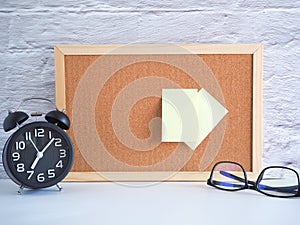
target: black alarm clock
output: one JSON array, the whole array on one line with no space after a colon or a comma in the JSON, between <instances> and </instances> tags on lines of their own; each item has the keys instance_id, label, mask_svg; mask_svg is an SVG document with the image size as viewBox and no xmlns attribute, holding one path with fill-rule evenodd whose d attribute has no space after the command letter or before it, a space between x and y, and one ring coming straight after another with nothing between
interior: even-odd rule
<instances>
[{"instance_id":1,"label":"black alarm clock","mask_svg":"<svg viewBox=\"0 0 300 225\"><path fill-rule=\"evenodd\" d=\"M19 193L21 193L23 188L37 189L49 187L55 185L61 190L59 182L64 179L71 169L74 157L74 152L72 143L68 135L64 130L68 130L70 126L70 120L63 111L59 111L53 102L45 98L28 98L21 101L15 112L10 112L4 121L3 127L6 132L18 127L18 129L8 139L4 147L2 156L4 168L7 174L16 184L20 185ZM29 115L24 112L19 110L20 106L25 102L32 100L43 100L51 103L56 109L45 114L44 121L36 121L25 124L23 123L29 119ZM30 115L32 117L38 117L44 114L36 112Z\"/></svg>"}]
</instances>

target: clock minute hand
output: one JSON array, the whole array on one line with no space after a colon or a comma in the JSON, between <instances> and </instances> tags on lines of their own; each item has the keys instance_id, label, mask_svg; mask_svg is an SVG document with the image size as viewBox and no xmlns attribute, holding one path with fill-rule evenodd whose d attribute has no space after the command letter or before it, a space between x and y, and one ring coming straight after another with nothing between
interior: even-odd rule
<instances>
[{"instance_id":1,"label":"clock minute hand","mask_svg":"<svg viewBox=\"0 0 300 225\"><path fill-rule=\"evenodd\" d=\"M54 138L52 138L49 142L43 149L40 153L38 150L38 154L37 152L36 157L33 163L30 168L33 170L36 166L39 161L43 156L43 154L53 142L54 140Z\"/></svg>"},{"instance_id":2,"label":"clock minute hand","mask_svg":"<svg viewBox=\"0 0 300 225\"><path fill-rule=\"evenodd\" d=\"M53 142L55 139L56 138L52 138L49 143L45 146L41 152L42 153L44 153Z\"/></svg>"}]
</instances>

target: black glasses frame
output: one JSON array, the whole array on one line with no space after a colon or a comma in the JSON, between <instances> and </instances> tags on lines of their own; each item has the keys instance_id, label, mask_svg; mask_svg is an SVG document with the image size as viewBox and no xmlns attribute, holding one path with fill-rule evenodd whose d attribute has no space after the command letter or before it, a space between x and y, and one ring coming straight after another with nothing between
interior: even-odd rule
<instances>
[{"instance_id":1,"label":"black glasses frame","mask_svg":"<svg viewBox=\"0 0 300 225\"><path fill-rule=\"evenodd\" d=\"M222 190L229 191L237 191L245 189L250 189L255 190L265 195L272 197L286 198L295 197L299 197L300 195L300 186L299 175L296 170L287 167L281 166L270 166L263 169L259 175L256 181L256 182L248 180L246 171L245 170L243 166L236 162L228 161L220 161L213 166L209 179L207 181L207 185L212 186L215 188ZM265 172L267 169L278 168L290 170L294 172L296 172L295 173L297 177L298 186L298 190L296 194L295 195L285 196L280 196L274 195L261 191L258 187L259 184L262 179ZM231 178L244 183L244 186L234 189L228 189L220 187L215 185L216 181L215 180L213 184L213 176L214 170L218 165L224 163L228 163L237 165L241 168L244 175L244 178L242 178L233 174L223 171L223 175L227 176ZM297 186L292 186L294 187L283 187L283 189L289 188L293 188L297 187ZM270 190L275 189L271 187L268 187Z\"/></svg>"}]
</instances>

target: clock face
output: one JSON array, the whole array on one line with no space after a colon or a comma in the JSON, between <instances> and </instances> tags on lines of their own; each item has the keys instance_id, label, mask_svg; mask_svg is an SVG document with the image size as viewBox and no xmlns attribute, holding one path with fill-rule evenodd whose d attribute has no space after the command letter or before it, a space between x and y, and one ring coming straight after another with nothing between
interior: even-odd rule
<instances>
[{"instance_id":1,"label":"clock face","mask_svg":"<svg viewBox=\"0 0 300 225\"><path fill-rule=\"evenodd\" d=\"M72 167L73 159L73 146L67 134L61 129L55 125L45 122L33 122L22 127L11 136L4 147L3 154L3 163L7 173L13 181L20 185L31 188L42 188L54 185L61 181L68 173Z\"/></svg>"}]
</instances>

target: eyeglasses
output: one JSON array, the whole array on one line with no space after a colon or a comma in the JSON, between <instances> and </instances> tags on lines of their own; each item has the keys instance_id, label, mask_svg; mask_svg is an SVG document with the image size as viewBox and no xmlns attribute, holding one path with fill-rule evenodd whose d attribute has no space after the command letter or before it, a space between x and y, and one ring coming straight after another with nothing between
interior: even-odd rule
<instances>
[{"instance_id":1,"label":"eyeglasses","mask_svg":"<svg viewBox=\"0 0 300 225\"><path fill-rule=\"evenodd\" d=\"M290 168L279 166L271 166L266 168L262 171L258 177L256 182L248 180L245 170L241 165L235 162L226 161L222 161L215 164L210 175L209 179L207 180L207 184L214 187L222 190L231 191L236 191L244 189L252 189L269 196L276 197L281 197L285 198L290 197L300 196L300 192L299 177L298 173L294 170Z\"/></svg>"}]
</instances>

